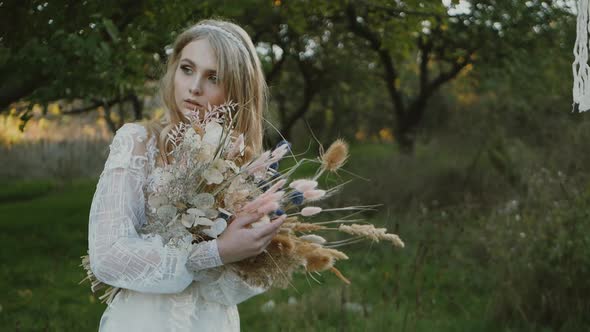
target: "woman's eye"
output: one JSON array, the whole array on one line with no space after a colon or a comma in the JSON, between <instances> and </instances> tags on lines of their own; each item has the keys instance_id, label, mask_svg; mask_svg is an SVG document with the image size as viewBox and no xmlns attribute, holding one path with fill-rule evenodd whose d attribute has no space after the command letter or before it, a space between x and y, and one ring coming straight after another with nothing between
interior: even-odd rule
<instances>
[{"instance_id":1,"label":"woman's eye","mask_svg":"<svg viewBox=\"0 0 590 332\"><path fill-rule=\"evenodd\" d=\"M186 66L181 66L181 70L186 74L192 74L192 69L190 67Z\"/></svg>"},{"instance_id":2,"label":"woman's eye","mask_svg":"<svg viewBox=\"0 0 590 332\"><path fill-rule=\"evenodd\" d=\"M213 75L209 77L209 80L213 82L213 83L217 83L218 78L216 77L218 76Z\"/></svg>"}]
</instances>

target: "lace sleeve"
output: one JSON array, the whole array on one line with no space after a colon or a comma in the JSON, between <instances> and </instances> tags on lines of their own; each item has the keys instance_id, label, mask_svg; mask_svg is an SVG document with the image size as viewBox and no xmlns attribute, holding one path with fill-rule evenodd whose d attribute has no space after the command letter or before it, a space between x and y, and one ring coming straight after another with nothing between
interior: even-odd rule
<instances>
[{"instance_id":1,"label":"lace sleeve","mask_svg":"<svg viewBox=\"0 0 590 332\"><path fill-rule=\"evenodd\" d=\"M198 269L212 268L221 264L215 242L203 243L182 248L170 247L163 244L160 236L141 238L136 230L145 223L143 184L145 180L147 163L146 146L147 131L143 126L136 124L126 124L118 130L110 147L110 153L98 183L91 206L89 221L89 252L90 266L97 279L108 285L149 293L177 293L182 291L192 282L194 275L186 266L189 259L199 263L194 266L195 273Z\"/></svg>"}]
</instances>

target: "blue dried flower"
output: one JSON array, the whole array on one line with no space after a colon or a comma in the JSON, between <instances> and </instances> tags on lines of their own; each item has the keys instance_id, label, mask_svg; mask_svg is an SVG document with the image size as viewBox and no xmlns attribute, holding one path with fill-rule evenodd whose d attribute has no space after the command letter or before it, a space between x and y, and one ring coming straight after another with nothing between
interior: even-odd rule
<instances>
[{"instance_id":1,"label":"blue dried flower","mask_svg":"<svg viewBox=\"0 0 590 332\"><path fill-rule=\"evenodd\" d=\"M290 198L292 203L296 205L301 205L303 202L304 198L303 193L298 191L294 191L291 195Z\"/></svg>"},{"instance_id":2,"label":"blue dried flower","mask_svg":"<svg viewBox=\"0 0 590 332\"><path fill-rule=\"evenodd\" d=\"M278 160L277 162L275 162L269 165L269 168L275 170L275 171L278 170L279 166Z\"/></svg>"},{"instance_id":3,"label":"blue dried flower","mask_svg":"<svg viewBox=\"0 0 590 332\"><path fill-rule=\"evenodd\" d=\"M274 213L276 214L274 215L280 216L286 213L284 212L286 211L284 211L280 209L276 210Z\"/></svg>"},{"instance_id":4,"label":"blue dried flower","mask_svg":"<svg viewBox=\"0 0 590 332\"><path fill-rule=\"evenodd\" d=\"M291 143L286 140L280 140L282 141L278 142L276 146L277 148L283 145L287 144L288 146L289 151L291 151L291 145L292 147Z\"/></svg>"}]
</instances>

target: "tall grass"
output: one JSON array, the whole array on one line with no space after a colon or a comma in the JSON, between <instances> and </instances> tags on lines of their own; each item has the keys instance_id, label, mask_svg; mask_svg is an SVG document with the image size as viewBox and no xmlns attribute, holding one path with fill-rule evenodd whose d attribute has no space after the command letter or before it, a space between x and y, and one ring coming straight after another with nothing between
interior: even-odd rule
<instances>
[{"instance_id":1,"label":"tall grass","mask_svg":"<svg viewBox=\"0 0 590 332\"><path fill-rule=\"evenodd\" d=\"M386 245L359 244L343 248L352 258L337 266L353 284L346 287L329 272L320 276L321 285L302 275L295 280L295 289L273 290L240 305L243 330L296 331L572 331L587 330L590 325L586 312L590 309L587 281L590 276L589 178L586 170L589 161L587 123L574 124L568 120L562 123L563 135L543 141L501 130L482 133L476 128L459 136L441 134L435 139L418 141L414 155L400 154L393 145L367 144L352 146L350 162L337 174L329 174L320 181L323 187L353 179L329 204L384 204L378 212L363 216L400 235L407 247L398 251ZM78 141L70 143L15 144L0 151L1 179L11 178L0 190L0 240L9 249L0 252L2 260L0 292L7 295L1 301L0 326L10 330L94 330L104 308L89 291L88 285L76 285L85 276L78 263L86 248L88 210L95 184L108 150L108 141ZM82 176L93 176L89 181L68 181ZM313 171L313 167L303 167L301 177Z\"/></svg>"},{"instance_id":2,"label":"tall grass","mask_svg":"<svg viewBox=\"0 0 590 332\"><path fill-rule=\"evenodd\" d=\"M0 167L0 178L10 179L53 178L62 180L96 176L100 174L108 153L108 141L83 139L81 140L55 141L44 140L33 142L23 142L14 144L10 146L0 146L0 164L4 166Z\"/></svg>"}]
</instances>

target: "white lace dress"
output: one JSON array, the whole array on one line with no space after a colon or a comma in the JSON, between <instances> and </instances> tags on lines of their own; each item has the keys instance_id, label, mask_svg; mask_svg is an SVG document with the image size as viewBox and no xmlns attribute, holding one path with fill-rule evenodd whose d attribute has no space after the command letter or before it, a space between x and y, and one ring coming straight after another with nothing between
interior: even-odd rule
<instances>
[{"instance_id":1,"label":"white lace dress","mask_svg":"<svg viewBox=\"0 0 590 332\"><path fill-rule=\"evenodd\" d=\"M224 267L218 253L216 240L187 245L173 248L163 244L160 236L140 235L137 230L146 223L145 208L145 197L154 186L150 185L158 180L154 173L157 150L154 137L148 140L147 130L139 124L127 124L118 130L110 147L110 152L96 189L91 206L89 222L89 250L90 266L96 278L106 284L122 288L109 305L101 318L99 331L143 332L154 331L239 331L239 318L236 304L263 292L261 288L250 286L229 269Z\"/></svg>"}]
</instances>

